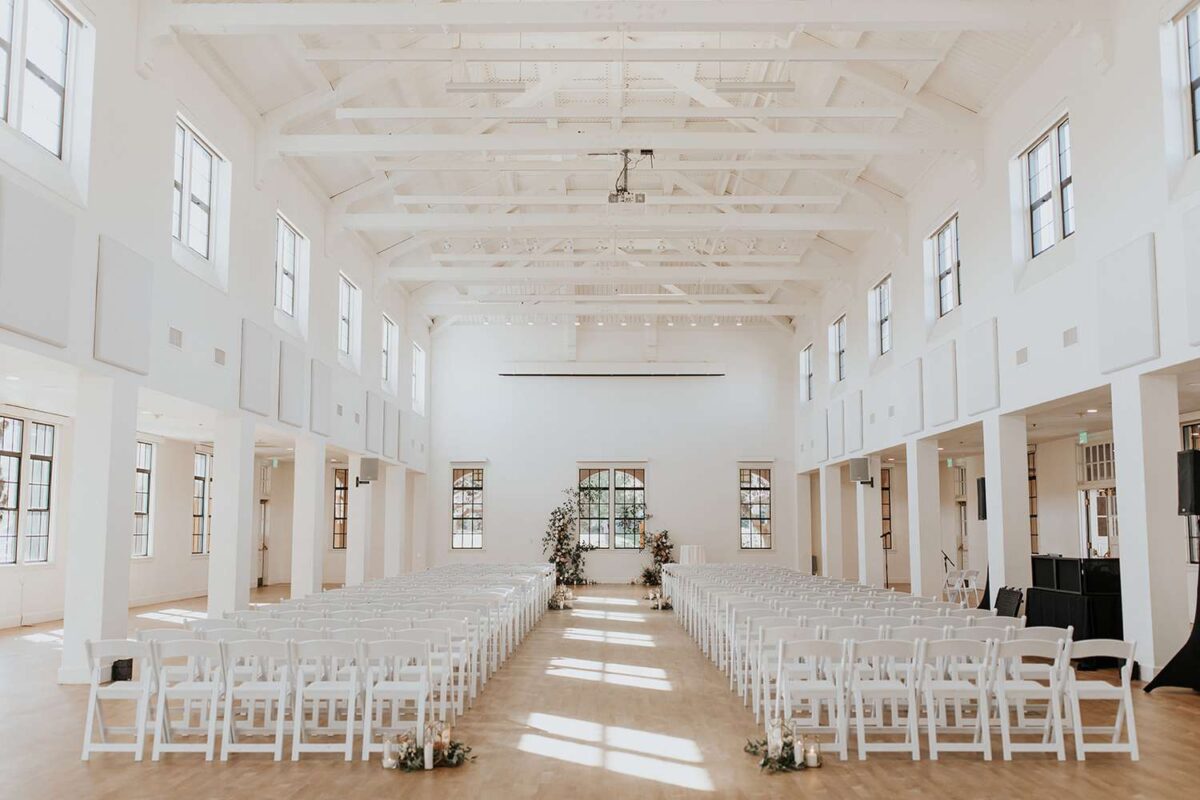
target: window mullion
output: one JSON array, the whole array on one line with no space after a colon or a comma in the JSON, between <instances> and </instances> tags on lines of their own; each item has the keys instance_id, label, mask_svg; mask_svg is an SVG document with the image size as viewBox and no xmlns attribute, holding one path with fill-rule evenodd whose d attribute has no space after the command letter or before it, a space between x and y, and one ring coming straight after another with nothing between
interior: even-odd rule
<instances>
[{"instance_id":1,"label":"window mullion","mask_svg":"<svg viewBox=\"0 0 1200 800\"><path fill-rule=\"evenodd\" d=\"M12 37L9 68L8 110L7 123L16 130L20 131L23 102L26 50L27 3L17 0L13 6Z\"/></svg>"},{"instance_id":2,"label":"window mullion","mask_svg":"<svg viewBox=\"0 0 1200 800\"><path fill-rule=\"evenodd\" d=\"M182 244L187 245L188 233L190 224L192 156L193 149L192 142L192 132L184 125L183 150L183 174L181 178L181 211L180 234L179 239Z\"/></svg>"}]
</instances>

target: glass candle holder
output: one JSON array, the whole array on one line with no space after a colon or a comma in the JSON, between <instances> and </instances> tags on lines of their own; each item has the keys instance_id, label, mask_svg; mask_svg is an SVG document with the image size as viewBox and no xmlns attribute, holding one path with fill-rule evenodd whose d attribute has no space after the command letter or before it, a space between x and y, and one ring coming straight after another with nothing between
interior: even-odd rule
<instances>
[{"instance_id":1,"label":"glass candle holder","mask_svg":"<svg viewBox=\"0 0 1200 800\"><path fill-rule=\"evenodd\" d=\"M382 766L386 769L394 769L398 767L398 758L396 752L396 742L394 737L389 736L384 740L383 745Z\"/></svg>"},{"instance_id":2,"label":"glass candle holder","mask_svg":"<svg viewBox=\"0 0 1200 800\"><path fill-rule=\"evenodd\" d=\"M822 757L820 743L816 737L805 738L804 747L804 762L806 767L811 768L818 768L822 766Z\"/></svg>"}]
</instances>

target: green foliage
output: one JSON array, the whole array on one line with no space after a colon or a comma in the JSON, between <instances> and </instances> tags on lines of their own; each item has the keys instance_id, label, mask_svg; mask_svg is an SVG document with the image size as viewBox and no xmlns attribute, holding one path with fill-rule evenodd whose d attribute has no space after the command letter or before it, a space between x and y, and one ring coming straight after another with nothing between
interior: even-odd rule
<instances>
[{"instance_id":1,"label":"green foliage","mask_svg":"<svg viewBox=\"0 0 1200 800\"><path fill-rule=\"evenodd\" d=\"M767 738L749 740L744 748L745 752L759 757L759 769L772 773L800 771L806 768L803 757L798 765L795 760L794 739L790 733L785 730L782 737L782 746L778 756L770 756Z\"/></svg>"},{"instance_id":2,"label":"green foliage","mask_svg":"<svg viewBox=\"0 0 1200 800\"><path fill-rule=\"evenodd\" d=\"M548 556L548 561L555 566L558 584L576 585L588 583L585 573L585 563L586 553L597 548L582 543L577 532L580 507L579 492L575 489L568 489L563 491L566 499L551 512L543 539L543 553Z\"/></svg>"},{"instance_id":3,"label":"green foliage","mask_svg":"<svg viewBox=\"0 0 1200 800\"><path fill-rule=\"evenodd\" d=\"M641 582L648 586L661 586L661 573L663 565L672 561L673 544L670 539L669 531L663 530L656 533L649 533L643 544L643 550L648 546L651 552L652 561L651 565L644 568L641 575Z\"/></svg>"}]
</instances>

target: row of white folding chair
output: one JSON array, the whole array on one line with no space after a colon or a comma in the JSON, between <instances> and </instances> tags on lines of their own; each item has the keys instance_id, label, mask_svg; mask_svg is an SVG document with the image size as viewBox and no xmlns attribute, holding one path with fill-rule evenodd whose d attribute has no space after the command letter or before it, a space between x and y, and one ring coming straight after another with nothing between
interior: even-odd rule
<instances>
[{"instance_id":1,"label":"row of white folding chair","mask_svg":"<svg viewBox=\"0 0 1200 800\"><path fill-rule=\"evenodd\" d=\"M991 759L989 702L995 699L1005 760L1015 752L1051 752L1065 760L1064 717L1074 730L1076 757L1082 761L1086 752L1128 752L1135 761L1139 757L1131 694L1133 644L1114 640L1093 640L1077 643L1066 640L1019 639L1010 641L934 640L785 641L779 645L775 715L792 721L796 707L805 706L810 714L798 719L802 730L835 735L834 749L846 759L849 721L848 703L853 702L859 756L864 759L869 750L904 750L920 758L918 696L923 697L931 758L936 760L939 750L976 751ZM1100 657L1124 659L1118 686L1104 681L1080 681L1070 665L1071 659ZM1118 712L1113 726L1083 726L1080 707L1083 700L1117 701ZM1043 701L1047 712L1042 720L1012 722L1011 711L1028 699ZM1052 665L1044 682L1020 677L1021 666L1030 658L1049 659ZM904 743L866 741L868 731L905 734ZM938 732L971 734L969 742L938 742ZM964 720L962 701L975 704L974 719ZM955 726L947 726L947 703L955 703ZM892 725L884 725L884 701L891 707ZM1088 742L1087 734L1107 735L1109 742ZM1041 741L1013 741L1014 734L1035 736ZM866 701L874 702L874 716L866 715ZM821 725L821 709L826 709L829 725ZM898 718L900 708L908 709L902 721Z\"/></svg>"}]
</instances>

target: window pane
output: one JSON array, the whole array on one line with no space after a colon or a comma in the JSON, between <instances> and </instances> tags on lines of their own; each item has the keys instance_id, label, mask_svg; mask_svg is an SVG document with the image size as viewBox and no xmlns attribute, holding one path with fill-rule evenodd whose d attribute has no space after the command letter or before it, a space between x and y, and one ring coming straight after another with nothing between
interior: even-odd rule
<instances>
[{"instance_id":1,"label":"window pane","mask_svg":"<svg viewBox=\"0 0 1200 800\"><path fill-rule=\"evenodd\" d=\"M212 201L213 155L197 140L193 137L191 150L190 189L190 196L188 212L188 246L205 258L209 257L210 221Z\"/></svg>"},{"instance_id":2,"label":"window pane","mask_svg":"<svg viewBox=\"0 0 1200 800\"><path fill-rule=\"evenodd\" d=\"M62 148L62 130L64 122L69 22L68 16L47 0L28 0L27 13L25 84L23 90L21 125L23 132L55 155L60 157Z\"/></svg>"},{"instance_id":3,"label":"window pane","mask_svg":"<svg viewBox=\"0 0 1200 800\"><path fill-rule=\"evenodd\" d=\"M483 468L453 468L452 473L452 549L480 549L483 545L482 536L483 514Z\"/></svg>"},{"instance_id":4,"label":"window pane","mask_svg":"<svg viewBox=\"0 0 1200 800\"><path fill-rule=\"evenodd\" d=\"M0 0L0 118L8 120L8 102L9 72L11 53L14 0Z\"/></svg>"},{"instance_id":5,"label":"window pane","mask_svg":"<svg viewBox=\"0 0 1200 800\"><path fill-rule=\"evenodd\" d=\"M771 468L739 468L740 509L740 548L745 549L769 549L771 545Z\"/></svg>"},{"instance_id":6,"label":"window pane","mask_svg":"<svg viewBox=\"0 0 1200 800\"><path fill-rule=\"evenodd\" d=\"M1061 122L1057 129L1059 153L1060 188L1062 207L1063 237L1070 236L1075 230L1074 197L1073 190L1070 133L1070 121Z\"/></svg>"},{"instance_id":7,"label":"window pane","mask_svg":"<svg viewBox=\"0 0 1200 800\"><path fill-rule=\"evenodd\" d=\"M1027 156L1027 164L1032 254L1036 256L1054 244L1055 236L1053 213L1053 173L1051 141L1048 136L1032 149Z\"/></svg>"}]
</instances>

